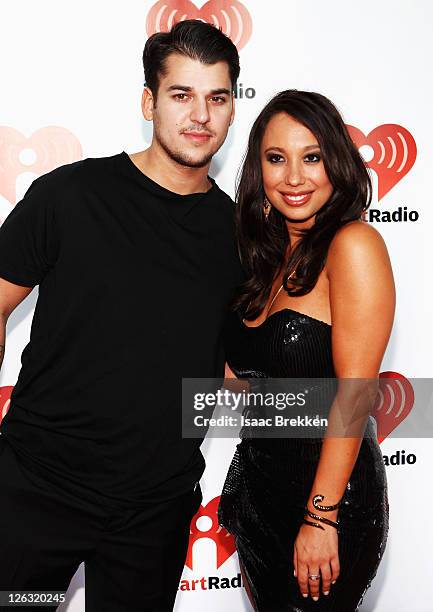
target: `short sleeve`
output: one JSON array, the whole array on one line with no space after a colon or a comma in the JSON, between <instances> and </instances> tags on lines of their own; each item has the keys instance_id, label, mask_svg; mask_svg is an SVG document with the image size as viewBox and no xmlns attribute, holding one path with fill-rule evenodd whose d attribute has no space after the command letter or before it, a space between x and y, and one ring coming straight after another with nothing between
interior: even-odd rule
<instances>
[{"instance_id":1,"label":"short sleeve","mask_svg":"<svg viewBox=\"0 0 433 612\"><path fill-rule=\"evenodd\" d=\"M57 257L58 245L57 228L54 215L54 204L52 191L49 187L49 176L43 176L33 182L22 200L16 204L5 220L0 228L0 277L10 282L24 286L32 287L41 283L44 277L54 264Z\"/></svg>"}]
</instances>

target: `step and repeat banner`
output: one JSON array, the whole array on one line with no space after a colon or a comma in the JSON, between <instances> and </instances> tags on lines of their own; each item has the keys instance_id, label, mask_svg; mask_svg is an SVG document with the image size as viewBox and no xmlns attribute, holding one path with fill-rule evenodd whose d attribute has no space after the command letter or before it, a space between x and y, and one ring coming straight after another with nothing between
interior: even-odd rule
<instances>
[{"instance_id":1,"label":"step and repeat banner","mask_svg":"<svg viewBox=\"0 0 433 612\"><path fill-rule=\"evenodd\" d=\"M140 103L143 81L141 54L147 35L164 30L180 19L197 18L215 24L231 37L240 51L241 73L236 92L236 118L223 148L212 163L211 173L223 189L233 196L235 179L252 122L266 102L279 90L292 88L323 92L337 105L373 174L374 198L366 219L384 236L392 261L397 289L397 310L393 331L380 374L396 381L384 400L388 420L382 424L381 445L388 477L390 500L390 530L387 548L377 576L363 601L362 612L433 612L430 582L433 575L432 543L429 513L433 503L432 487L433 449L432 439L397 437L399 425L417 403L412 393L396 394L395 389L407 389L411 378L431 378L433 369L432 274L433 251L431 190L433 129L431 120L433 31L433 5L426 0L409 3L404 0L303 2L299 0L194 0L128 0L122 3L110 1L14 0L1 3L0 72L0 223L4 220L34 178L60 165L80 159L141 150L151 142L151 126L141 116ZM233 538L217 524L216 511L225 475L238 439L210 439L202 447L208 464L202 481L203 505L192 522L189 549L175 607L176 612L251 610L243 589ZM7 351L0 379L0 419L8 411L10 393L19 372L21 352L28 341L37 288L11 315L8 326ZM82 565L72 580L63 612L84 612L84 569Z\"/></svg>"}]
</instances>

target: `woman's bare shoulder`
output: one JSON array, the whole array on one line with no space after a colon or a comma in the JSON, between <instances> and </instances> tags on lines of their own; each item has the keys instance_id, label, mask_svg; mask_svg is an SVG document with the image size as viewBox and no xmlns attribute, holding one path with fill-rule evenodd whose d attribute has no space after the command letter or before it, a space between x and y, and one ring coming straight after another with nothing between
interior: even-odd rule
<instances>
[{"instance_id":1,"label":"woman's bare shoulder","mask_svg":"<svg viewBox=\"0 0 433 612\"><path fill-rule=\"evenodd\" d=\"M354 221L345 225L338 229L329 246L328 255L326 265L328 273L334 269L350 268L352 266L363 262L367 264L385 256L388 258L386 246L382 236L376 229L366 222L360 221Z\"/></svg>"}]
</instances>

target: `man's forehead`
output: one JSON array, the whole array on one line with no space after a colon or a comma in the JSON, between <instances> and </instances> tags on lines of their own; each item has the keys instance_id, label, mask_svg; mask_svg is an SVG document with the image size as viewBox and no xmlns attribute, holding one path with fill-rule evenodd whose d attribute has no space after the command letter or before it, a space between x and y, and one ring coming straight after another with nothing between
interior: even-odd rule
<instances>
[{"instance_id":1,"label":"man's forehead","mask_svg":"<svg viewBox=\"0 0 433 612\"><path fill-rule=\"evenodd\" d=\"M228 64L223 61L218 62L214 64L206 64L177 53L172 53L167 57L164 74L161 78L160 83L166 89L172 88L176 85L180 85L191 90L202 89L214 90L217 89L231 89L231 84Z\"/></svg>"}]
</instances>

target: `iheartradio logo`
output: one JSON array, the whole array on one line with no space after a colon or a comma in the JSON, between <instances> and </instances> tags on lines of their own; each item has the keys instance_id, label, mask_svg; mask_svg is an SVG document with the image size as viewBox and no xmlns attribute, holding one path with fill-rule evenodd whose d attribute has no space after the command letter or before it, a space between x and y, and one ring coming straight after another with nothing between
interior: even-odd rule
<instances>
[{"instance_id":1,"label":"iheartradio logo","mask_svg":"<svg viewBox=\"0 0 433 612\"><path fill-rule=\"evenodd\" d=\"M61 165L82 159L82 147L77 138L68 130L62 127L52 126L41 128L28 137L13 128L5 126L0 126L0 194L14 206L16 202L16 181L18 176L25 172L31 172L40 175L48 172Z\"/></svg>"},{"instance_id":2,"label":"iheartradio logo","mask_svg":"<svg viewBox=\"0 0 433 612\"><path fill-rule=\"evenodd\" d=\"M168 32L175 23L189 19L198 19L214 25L230 38L240 51L246 45L252 35L252 21L249 11L239 0L209 0L199 9L191 0L160 0L153 5L148 14L146 24L147 35L150 36L157 32Z\"/></svg>"},{"instance_id":3,"label":"iheartradio logo","mask_svg":"<svg viewBox=\"0 0 433 612\"><path fill-rule=\"evenodd\" d=\"M414 406L414 390L409 380L397 372L388 371L380 373L379 378L379 384L378 397L372 413L377 423L377 437L380 444L408 415Z\"/></svg>"},{"instance_id":4,"label":"iheartradio logo","mask_svg":"<svg viewBox=\"0 0 433 612\"><path fill-rule=\"evenodd\" d=\"M236 549L233 536L224 528L219 525L217 513L220 497L218 496L210 501L206 506L202 505L191 521L189 542L187 555L185 564L189 569L193 570L193 547L196 541L202 538L208 538L214 541L216 548L216 567L219 568L228 558L232 556ZM207 528L203 528L201 518L205 517L209 520L205 522L209 524Z\"/></svg>"},{"instance_id":5,"label":"iheartradio logo","mask_svg":"<svg viewBox=\"0 0 433 612\"><path fill-rule=\"evenodd\" d=\"M14 386L4 386L0 388L0 424L7 413L9 409L10 405L10 397Z\"/></svg>"},{"instance_id":6,"label":"iheartradio logo","mask_svg":"<svg viewBox=\"0 0 433 612\"><path fill-rule=\"evenodd\" d=\"M417 155L417 148L414 138L408 130L398 124L384 124L377 127L366 136L361 130L351 125L347 125L350 136L358 148L365 145L372 147L374 153L372 159L367 162L369 167L376 172L378 179L378 197L379 201L410 171L415 162Z\"/></svg>"}]
</instances>

